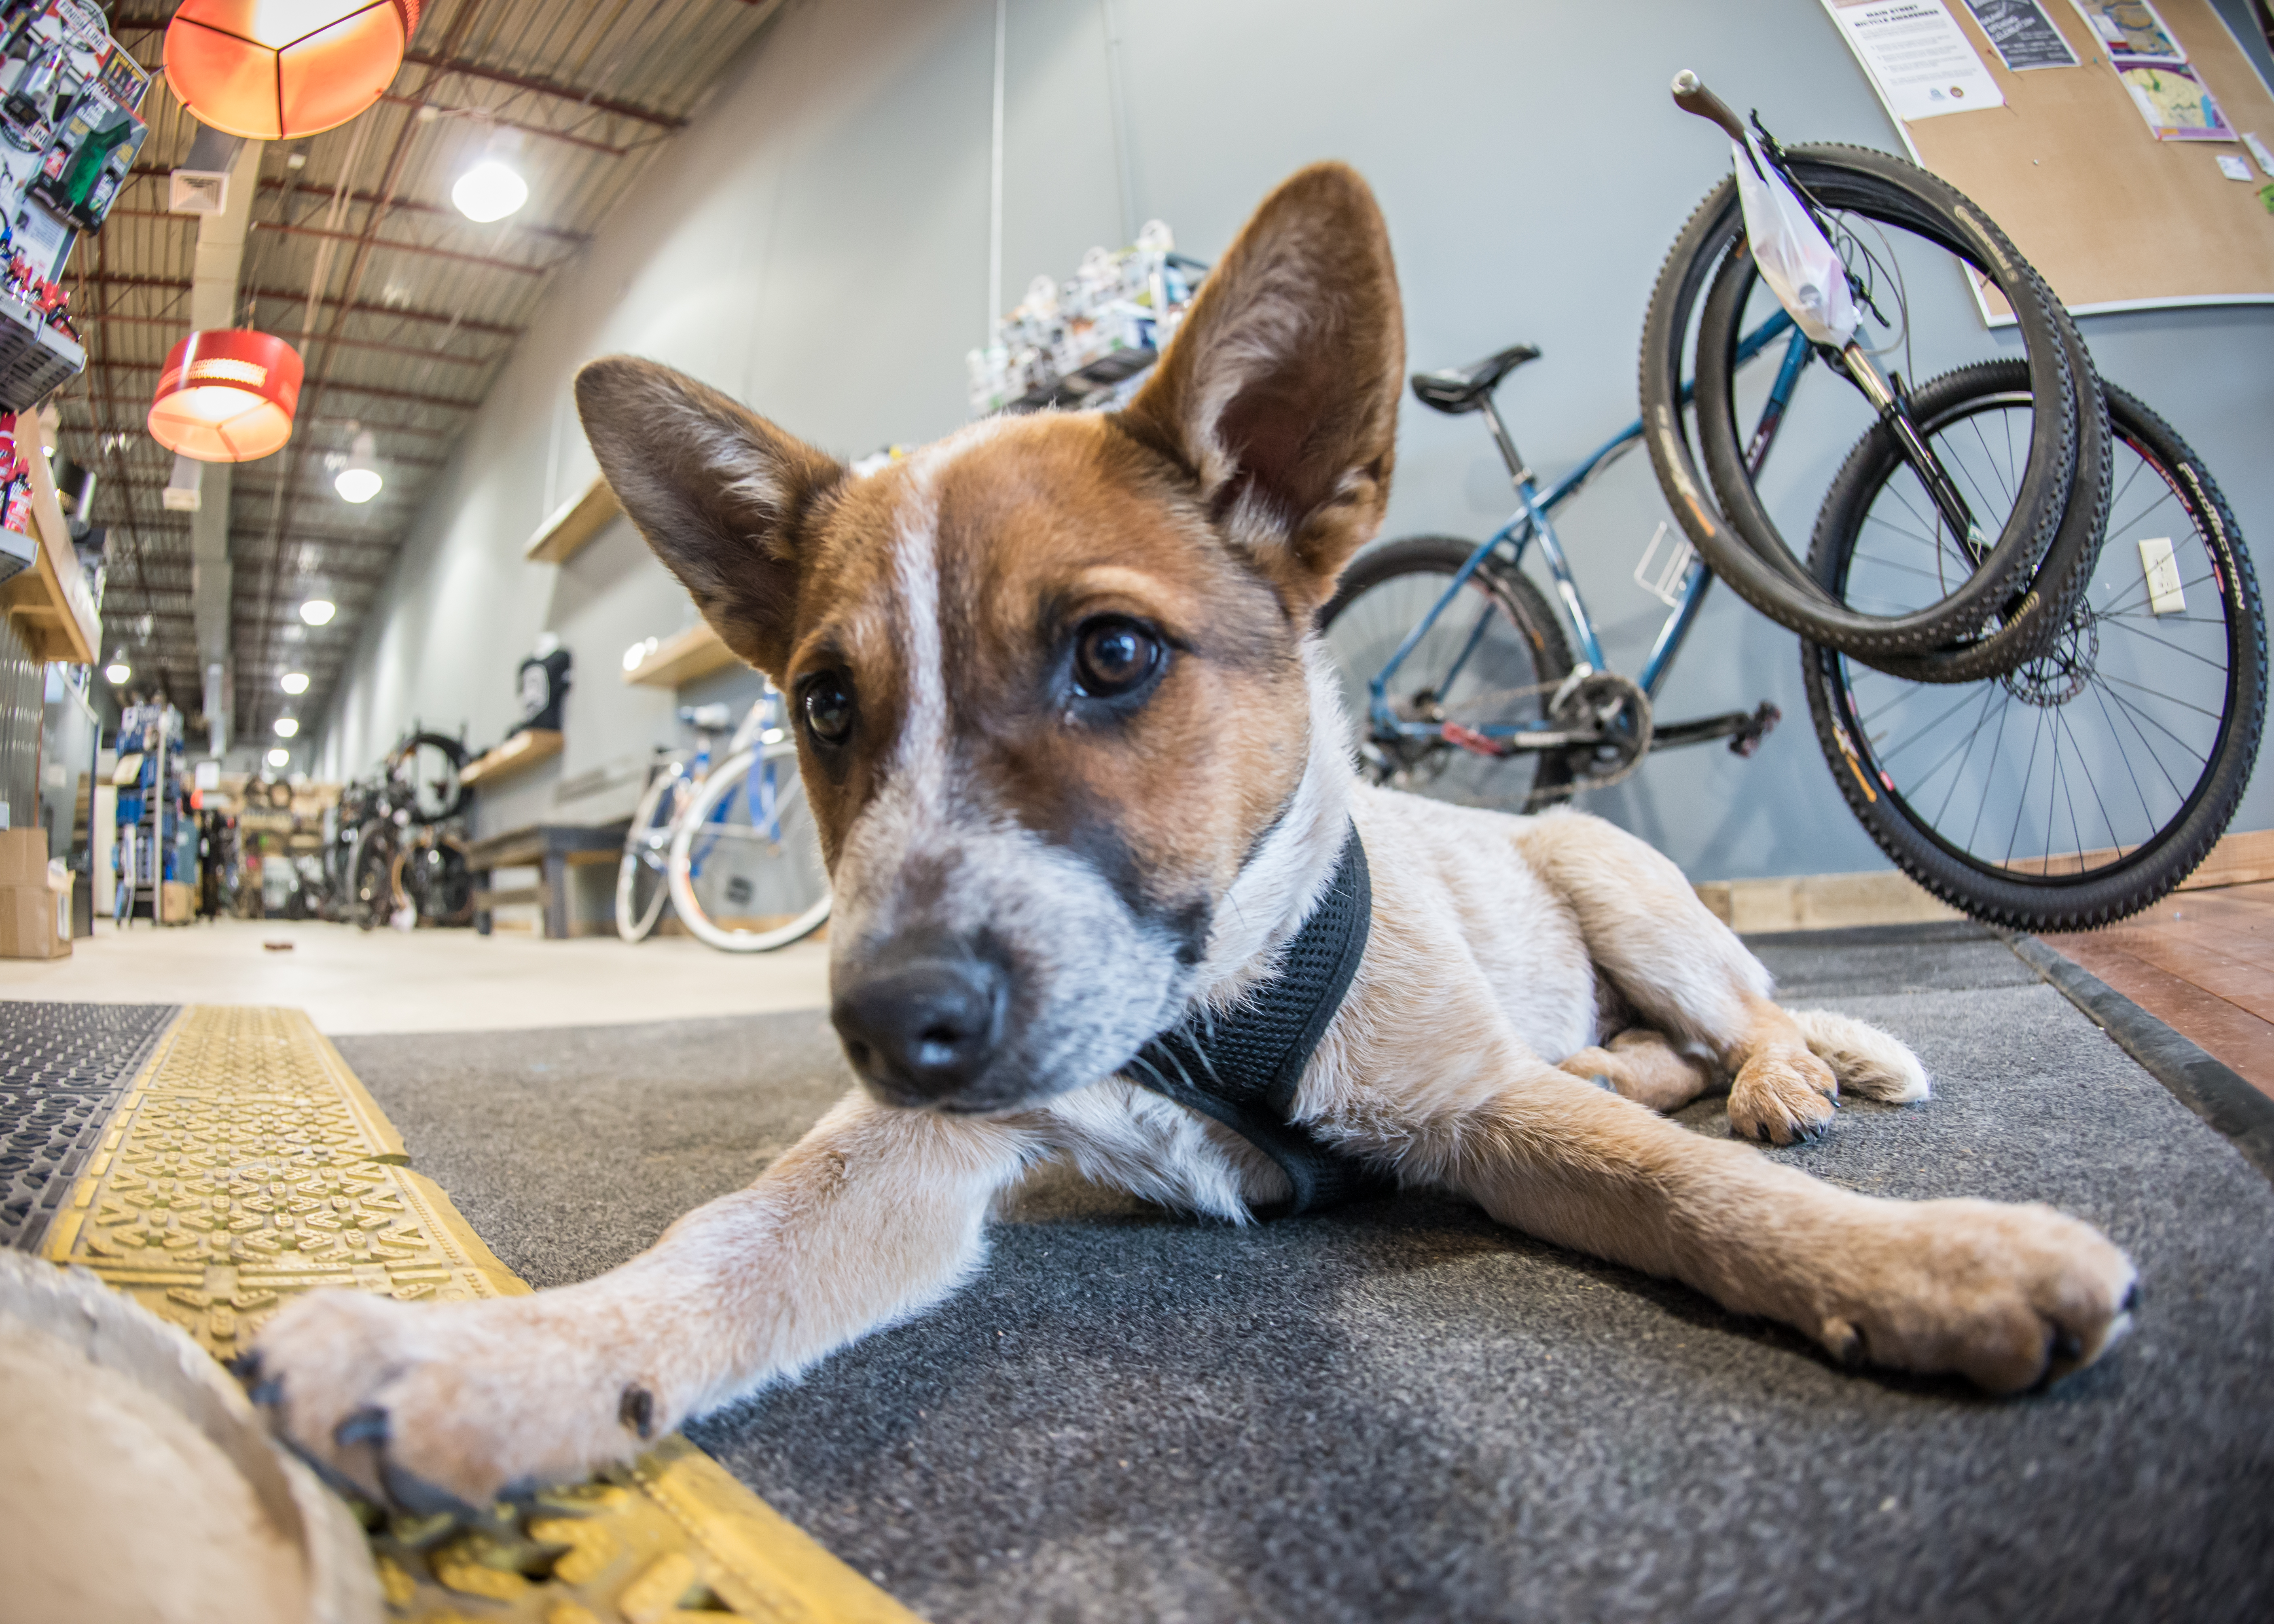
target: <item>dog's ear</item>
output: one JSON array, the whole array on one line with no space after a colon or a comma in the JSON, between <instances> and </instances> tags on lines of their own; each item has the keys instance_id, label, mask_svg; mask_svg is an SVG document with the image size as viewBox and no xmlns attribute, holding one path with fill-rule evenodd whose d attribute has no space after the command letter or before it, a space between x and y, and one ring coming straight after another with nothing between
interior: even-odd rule
<instances>
[{"instance_id":1,"label":"dog's ear","mask_svg":"<svg viewBox=\"0 0 2274 1624\"><path fill-rule=\"evenodd\" d=\"M583 425L610 486L652 550L689 592L706 620L734 653L778 679L784 673L794 619L802 525L816 500L846 476L840 464L704 385L657 363L614 356L588 364L576 375L575 390Z\"/></svg>"},{"instance_id":2,"label":"dog's ear","mask_svg":"<svg viewBox=\"0 0 2274 1624\"><path fill-rule=\"evenodd\" d=\"M1121 419L1126 429L1189 470L1213 516L1243 544L1303 615L1328 597L1342 566L1378 529L1388 497L1404 354L1402 312L1386 226L1368 187L1352 169L1324 162L1302 170L1273 192L1208 274L1179 334Z\"/></svg>"}]
</instances>

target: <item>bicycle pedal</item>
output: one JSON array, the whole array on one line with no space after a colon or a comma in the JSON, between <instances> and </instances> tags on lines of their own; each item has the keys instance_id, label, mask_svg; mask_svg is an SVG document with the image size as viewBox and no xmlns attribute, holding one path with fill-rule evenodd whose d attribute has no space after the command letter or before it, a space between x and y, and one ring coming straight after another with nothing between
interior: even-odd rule
<instances>
[{"instance_id":1,"label":"bicycle pedal","mask_svg":"<svg viewBox=\"0 0 2274 1624\"><path fill-rule=\"evenodd\" d=\"M1732 754L1749 759L1756 753L1761 743L1781 719L1781 709L1766 701L1760 704L1749 726L1731 738L1729 748Z\"/></svg>"}]
</instances>

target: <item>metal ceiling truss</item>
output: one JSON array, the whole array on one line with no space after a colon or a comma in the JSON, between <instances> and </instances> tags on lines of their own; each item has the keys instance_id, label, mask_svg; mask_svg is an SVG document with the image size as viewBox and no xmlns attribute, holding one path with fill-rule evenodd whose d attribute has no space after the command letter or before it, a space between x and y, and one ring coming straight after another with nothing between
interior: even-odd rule
<instances>
[{"instance_id":1,"label":"metal ceiling truss","mask_svg":"<svg viewBox=\"0 0 2274 1624\"><path fill-rule=\"evenodd\" d=\"M293 439L277 456L237 468L224 483L235 732L264 742L278 713L320 718L430 487L553 282L753 41L779 0L432 0L388 97L346 127L260 154L237 296L238 322L278 333L300 350L306 371ZM79 250L66 280L90 365L61 401L64 449L101 474L92 519L111 535L105 641L126 645L139 676L156 677L187 710L200 704L191 515L162 507L172 462L143 432L155 377L171 344L188 331L197 217L165 214L158 185L184 157L196 130L160 76L143 109L152 132L109 226ZM534 199L523 217L478 228L448 203L449 186L493 130L516 132ZM360 427L377 436L386 485L378 501L351 509L336 498L325 462ZM114 34L154 71L171 7L139 0L109 18ZM301 598L320 590L338 605L330 625L308 628L296 613ZM275 686L287 665L310 673L312 688L293 701Z\"/></svg>"}]
</instances>

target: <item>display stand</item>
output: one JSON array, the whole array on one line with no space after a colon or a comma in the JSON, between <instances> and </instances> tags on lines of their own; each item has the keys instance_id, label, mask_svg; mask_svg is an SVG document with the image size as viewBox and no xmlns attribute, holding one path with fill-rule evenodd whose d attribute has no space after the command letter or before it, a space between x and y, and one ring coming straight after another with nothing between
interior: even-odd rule
<instances>
[{"instance_id":1,"label":"display stand","mask_svg":"<svg viewBox=\"0 0 2274 1624\"><path fill-rule=\"evenodd\" d=\"M741 663L740 658L704 620L697 620L696 624L661 643L636 665L624 671L623 680L629 684L675 689L701 677Z\"/></svg>"},{"instance_id":2,"label":"display stand","mask_svg":"<svg viewBox=\"0 0 2274 1624\"><path fill-rule=\"evenodd\" d=\"M56 495L47 458L35 451L23 458L31 477L32 506L37 545L35 562L0 586L0 602L33 658L92 665L97 662L102 636L100 620L84 579Z\"/></svg>"},{"instance_id":3,"label":"display stand","mask_svg":"<svg viewBox=\"0 0 2274 1624\"><path fill-rule=\"evenodd\" d=\"M524 729L464 768L460 774L460 783L469 787L510 776L560 754L563 748L563 734L555 729Z\"/></svg>"},{"instance_id":4,"label":"display stand","mask_svg":"<svg viewBox=\"0 0 2274 1624\"><path fill-rule=\"evenodd\" d=\"M586 545L622 511L612 489L604 478L595 478L590 486L547 517L524 545L526 561L559 564L566 562Z\"/></svg>"}]
</instances>

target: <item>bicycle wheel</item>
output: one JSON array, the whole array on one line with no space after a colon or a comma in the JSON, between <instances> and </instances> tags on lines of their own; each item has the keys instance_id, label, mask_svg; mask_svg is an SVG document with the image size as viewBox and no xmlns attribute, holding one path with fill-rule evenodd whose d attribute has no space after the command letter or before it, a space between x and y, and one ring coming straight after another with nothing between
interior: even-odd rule
<instances>
[{"instance_id":1,"label":"bicycle wheel","mask_svg":"<svg viewBox=\"0 0 2274 1624\"><path fill-rule=\"evenodd\" d=\"M2048 648L2064 628L2088 583L2103 541L2109 490L2111 437L2096 372L2073 320L2057 324L2072 384L2085 392L2077 407L2079 426L2069 493L2047 549L2026 590L2015 590L1966 637L1935 650L1903 654L1847 651L1879 669L1916 681L1953 683L2002 675ZM1750 251L1742 244L1727 256L1713 283L1699 327L1697 393L1698 432L1716 496L1741 531L1774 530L1743 458L1733 455L1737 430L1735 394L1736 350L1747 320L1746 301L1760 281ZM1905 467L1897 477L1909 487L1919 517L1948 539L1931 561L1945 598L1985 565L1977 542L1957 535L1916 468ZM1976 519L1994 527L2004 515L2007 529L2030 495L2022 478L1992 494L1968 488L1963 467L1936 463ZM1851 452L1894 463L1904 460L1895 425L1882 418L1866 434L1878 444ZM1931 449L1939 445L1924 421L1936 409L1919 393L1910 398L1911 422ZM2029 393L2029 373L2021 363L1991 363L2007 368L1999 389ZM1950 400L1955 372L1938 381ZM2035 414L2021 420L2033 440ZM1765 290L1758 302L1774 309Z\"/></svg>"},{"instance_id":2,"label":"bicycle wheel","mask_svg":"<svg viewBox=\"0 0 2274 1624\"><path fill-rule=\"evenodd\" d=\"M1926 687L1803 643L1803 672L1819 741L1849 806L1886 854L1934 895L1985 922L2036 931L2093 928L2141 910L2170 892L2205 856L2230 821L2255 763L2264 724L2266 637L2258 584L2233 516L2202 463L2168 425L2127 393L2105 390L2115 440L2109 537L2084 594L2047 649L2010 673L1967 685ZM1940 544L1921 521L1903 464L1866 441L1836 481L1811 560L1826 588L1873 609L1897 610L1937 590L1929 552ZM1923 387L1917 399L1950 457L1984 492L2010 489L2016 460L2007 432L2035 403L2018 365L1967 368Z\"/></svg>"},{"instance_id":3,"label":"bicycle wheel","mask_svg":"<svg viewBox=\"0 0 2274 1624\"><path fill-rule=\"evenodd\" d=\"M644 793L629 830L615 885L615 920L620 938L633 944L644 939L654 929L668 895L667 865L674 823L685 801L689 780L683 769L674 763L659 771Z\"/></svg>"},{"instance_id":4,"label":"bicycle wheel","mask_svg":"<svg viewBox=\"0 0 2274 1624\"><path fill-rule=\"evenodd\" d=\"M794 746L786 742L734 755L715 769L697 790L673 837L666 872L672 899L681 921L702 940L726 951L772 951L809 935L828 919L831 900L818 835L805 797Z\"/></svg>"},{"instance_id":5,"label":"bicycle wheel","mask_svg":"<svg viewBox=\"0 0 2274 1624\"><path fill-rule=\"evenodd\" d=\"M1361 765L1374 780L1454 803L1520 813L1568 798L1572 771L1567 756L1561 752L1526 752L1498 759L1458 748L1435 734L1416 738L1376 726L1371 713L1370 680L1385 668L1404 640L1423 620L1474 551L1476 544L1453 538L1425 536L1380 543L1354 560L1316 621L1342 679L1344 702L1359 733ZM1521 571L1492 556L1483 562L1398 669L1385 695L1393 718L1400 723L1457 723L1472 729L1538 724L1573 663L1559 624L1540 592Z\"/></svg>"},{"instance_id":6,"label":"bicycle wheel","mask_svg":"<svg viewBox=\"0 0 2274 1624\"><path fill-rule=\"evenodd\" d=\"M420 732L412 734L397 748L398 771L410 788L409 805L413 822L428 826L456 816L462 810L470 792L460 778L468 756L461 742L446 735Z\"/></svg>"},{"instance_id":7,"label":"bicycle wheel","mask_svg":"<svg viewBox=\"0 0 2274 1624\"><path fill-rule=\"evenodd\" d=\"M2082 389L2072 375L2074 324L2047 288L1977 208L1938 177L1887 154L1845 146L1807 146L1786 149L1795 178L1843 229L1843 252L1852 266L1866 257L1860 244L1891 228L1913 238L1945 266L1953 255L1988 277L2014 309L2023 342L2032 396L2038 405L2011 515L1977 566L1943 594L1898 614L1861 613L1826 591L1784 543L1755 498L1726 516L1691 446L1683 408L1683 370L1698 299L1722 263L1745 239L1735 177L1724 181L1694 212L1661 269L1646 318L1639 372L1645 439L1658 477L1678 521L1714 572L1758 610L1803 635L1863 658L1921 651L1977 634L2022 590L2043 559L2067 506L2076 468ZM1742 473L1745 452L1732 422L1708 417L1727 405L1727 389L1709 390L1700 374L1698 438L1713 456ZM1724 358L1728 336L1700 330L1697 337L1701 370ZM1750 477L1730 481L1733 494L1751 492ZM1906 302L1903 339L1910 340Z\"/></svg>"},{"instance_id":8,"label":"bicycle wheel","mask_svg":"<svg viewBox=\"0 0 2274 1624\"><path fill-rule=\"evenodd\" d=\"M473 886L464 852L453 841L443 841L413 846L399 862L397 889L409 894L420 921L442 926L460 926L471 921L473 912Z\"/></svg>"},{"instance_id":9,"label":"bicycle wheel","mask_svg":"<svg viewBox=\"0 0 2274 1624\"><path fill-rule=\"evenodd\" d=\"M370 830L358 840L353 861L350 900L350 917L358 929L367 931L390 920L396 906L394 873L396 854L395 842L381 827Z\"/></svg>"}]
</instances>

